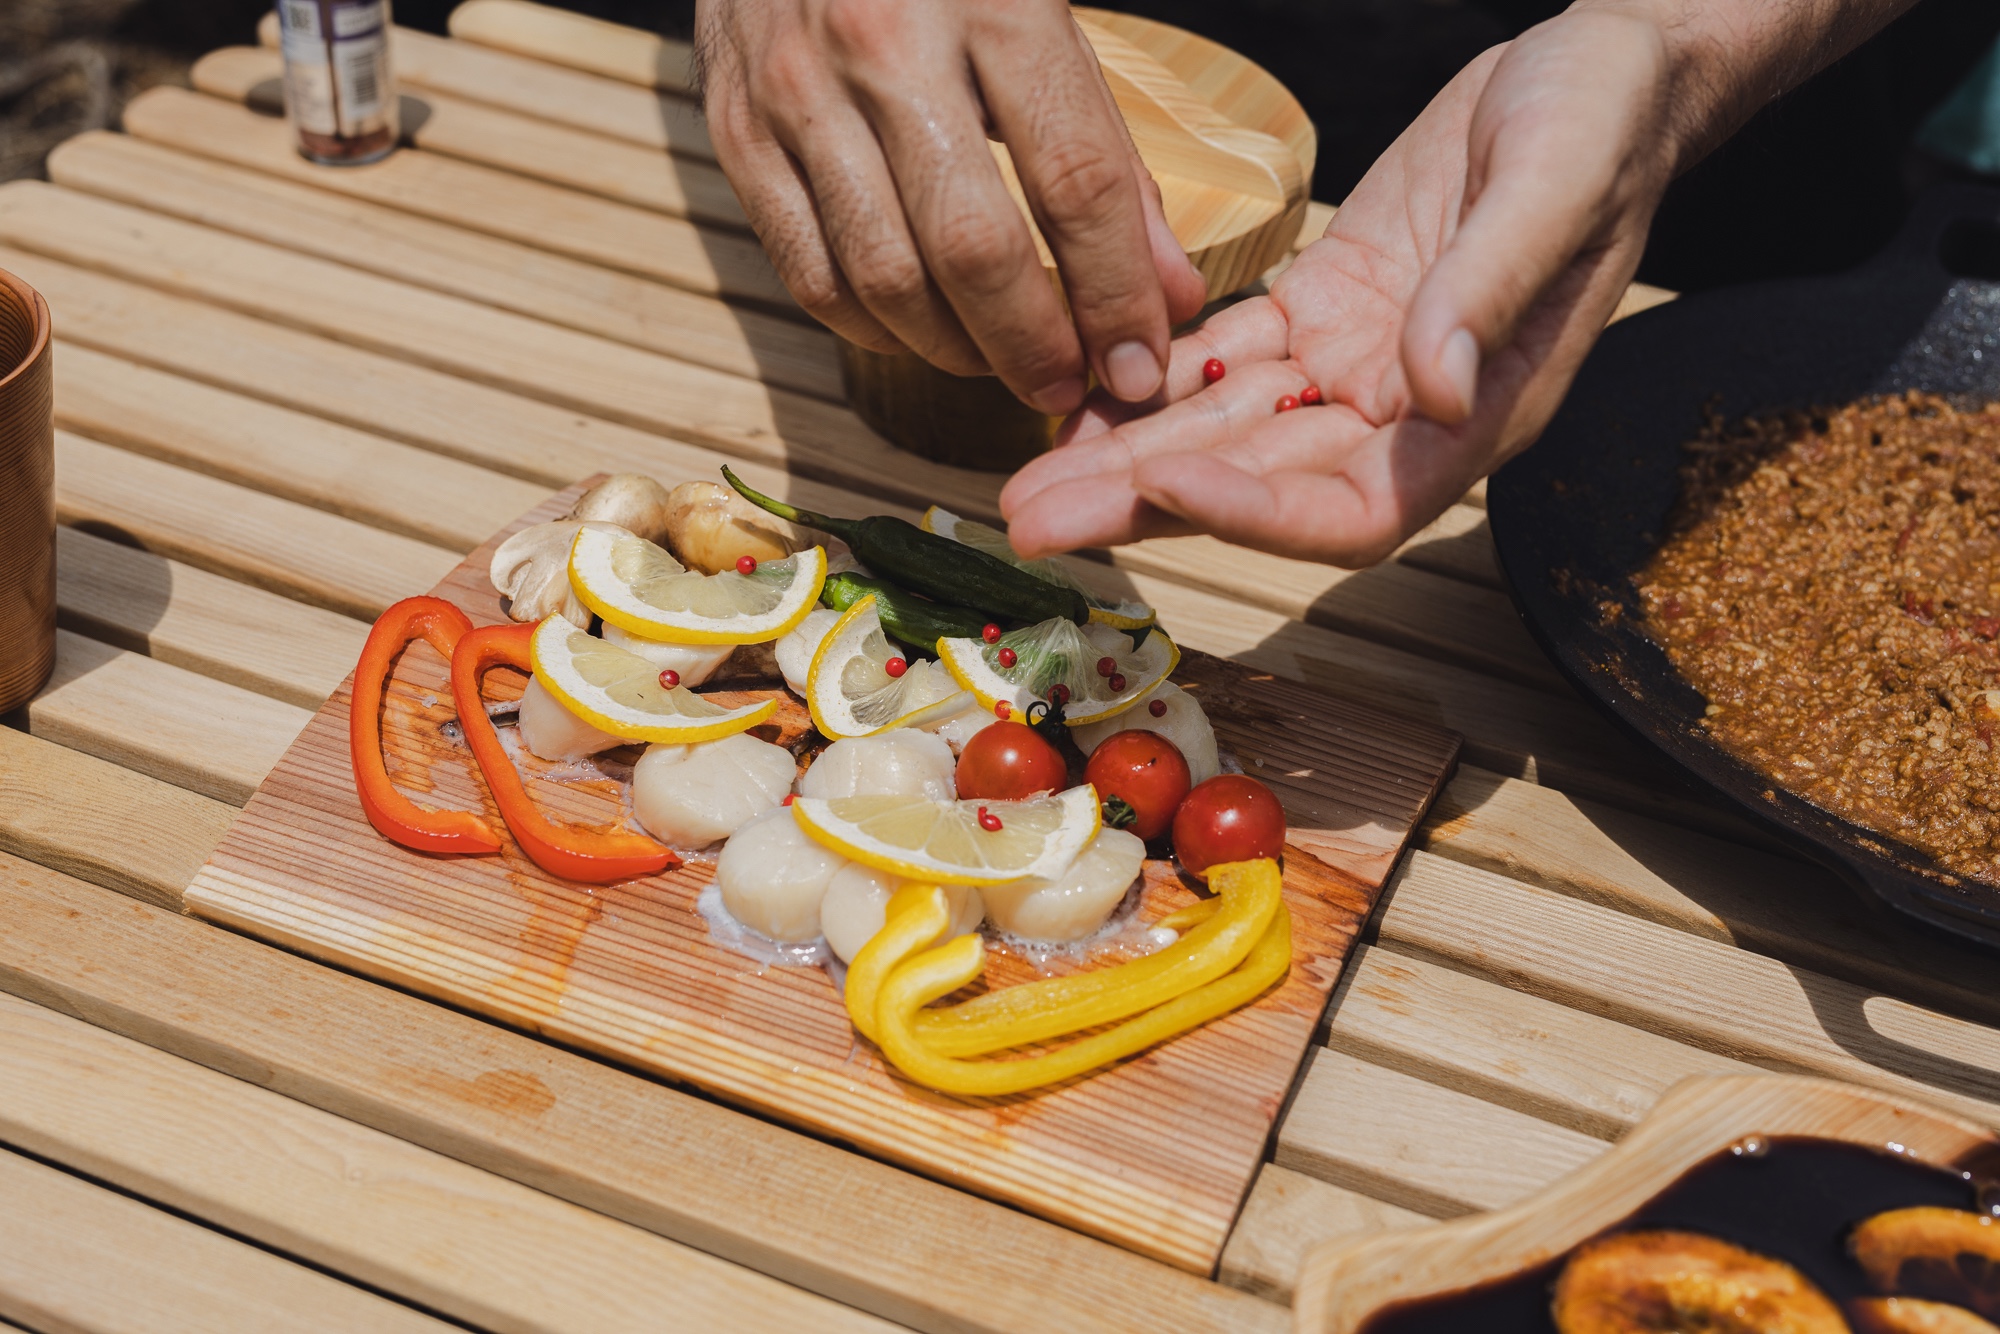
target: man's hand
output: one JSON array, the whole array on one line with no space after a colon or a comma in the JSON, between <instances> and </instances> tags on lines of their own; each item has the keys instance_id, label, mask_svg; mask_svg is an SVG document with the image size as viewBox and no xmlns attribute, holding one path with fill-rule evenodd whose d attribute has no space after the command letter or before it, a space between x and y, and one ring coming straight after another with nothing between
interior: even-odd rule
<instances>
[{"instance_id":1,"label":"man's hand","mask_svg":"<svg viewBox=\"0 0 2000 1334\"><path fill-rule=\"evenodd\" d=\"M1205 298L1204 286L1165 224L1157 188L1140 162L1088 44L1060 0L986 0L978 4L940 4L933 0L699 0L696 32L706 109L717 154L785 283L806 310L855 343L882 351L908 348L955 374L995 373L1026 402L1049 414L1068 414L1083 401L1088 373L1124 401L1146 400L1161 388L1171 323L1192 317ZM989 148L989 136L1008 145L1024 193L1057 262L1071 309L1066 316Z\"/></svg>"},{"instance_id":2,"label":"man's hand","mask_svg":"<svg viewBox=\"0 0 2000 1334\"><path fill-rule=\"evenodd\" d=\"M1375 164L1327 229L1261 297L1233 306L1175 343L1164 393L1146 412L1096 396L1065 428L1061 447L1023 468L1001 495L1012 541L1022 556L1199 531L1280 554L1350 566L1378 561L1544 428L1637 267L1653 213L1668 182L1771 96L1852 45L1910 0L1588 0L1470 64ZM1315 385L1327 405L1278 413L1276 401ZM1201 367L1211 357L1226 363L1226 377L1205 388Z\"/></svg>"}]
</instances>

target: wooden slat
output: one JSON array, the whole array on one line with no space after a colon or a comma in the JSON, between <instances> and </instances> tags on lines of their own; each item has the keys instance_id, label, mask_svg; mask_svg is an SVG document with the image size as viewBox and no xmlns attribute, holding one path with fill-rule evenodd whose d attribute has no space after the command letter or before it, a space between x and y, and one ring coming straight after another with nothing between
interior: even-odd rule
<instances>
[{"instance_id":1,"label":"wooden slat","mask_svg":"<svg viewBox=\"0 0 2000 1334\"><path fill-rule=\"evenodd\" d=\"M1413 852L1393 888L1378 925L1385 944L1493 978L1509 986L1702 1048L1774 1069L1827 1075L1921 1099L1990 1123L2000 1116L2000 1032L1729 946L1420 852Z\"/></svg>"},{"instance_id":2,"label":"wooden slat","mask_svg":"<svg viewBox=\"0 0 2000 1334\"><path fill-rule=\"evenodd\" d=\"M1289 1326L1283 1309L571 1053L11 858L0 863L0 987L342 1116L892 1320L936 1330L1281 1330Z\"/></svg>"},{"instance_id":3,"label":"wooden slat","mask_svg":"<svg viewBox=\"0 0 2000 1334\"><path fill-rule=\"evenodd\" d=\"M1676 299L1679 294L1671 290L1635 282L1630 285L1618 304L1611 318L1615 322L1654 307Z\"/></svg>"},{"instance_id":4,"label":"wooden slat","mask_svg":"<svg viewBox=\"0 0 2000 1334\"><path fill-rule=\"evenodd\" d=\"M685 42L542 5L510 0L469 0L452 11L448 29L456 39L510 51L646 87L678 93L691 92L693 51Z\"/></svg>"},{"instance_id":5,"label":"wooden slat","mask_svg":"<svg viewBox=\"0 0 2000 1334\"><path fill-rule=\"evenodd\" d=\"M83 347L59 342L55 417L60 426L87 437L458 552L466 552L547 494L540 486L430 452L151 369Z\"/></svg>"},{"instance_id":6,"label":"wooden slat","mask_svg":"<svg viewBox=\"0 0 2000 1334\"><path fill-rule=\"evenodd\" d=\"M15 1153L0 1150L0 1313L34 1329L119 1334L202 1334L335 1328L373 1334L415 1334L452 1328L438 1320Z\"/></svg>"},{"instance_id":7,"label":"wooden slat","mask_svg":"<svg viewBox=\"0 0 2000 1334\"><path fill-rule=\"evenodd\" d=\"M844 393L833 334L824 330L513 242L486 236L325 188L327 170L301 159L288 141L270 135L273 123L213 98L184 94L136 108L127 125L145 138L96 132L69 140L50 156L49 171L57 182L657 352L840 402Z\"/></svg>"},{"instance_id":8,"label":"wooden slat","mask_svg":"<svg viewBox=\"0 0 2000 1334\"><path fill-rule=\"evenodd\" d=\"M454 225L650 278L693 292L753 302L804 319L755 239L736 230L714 227L421 149L404 149L366 167L320 167L311 174L322 186ZM202 95L162 86L128 103L133 124L165 113L158 108L192 104ZM239 133L290 138L283 121L238 108Z\"/></svg>"},{"instance_id":9,"label":"wooden slat","mask_svg":"<svg viewBox=\"0 0 2000 1334\"><path fill-rule=\"evenodd\" d=\"M1756 1067L1541 998L1429 961L1378 947L1362 947L1351 960L1329 1010L1328 1044L1337 1050L1594 1137L1613 1140L1638 1121L1673 1083L1693 1075L1754 1073Z\"/></svg>"},{"instance_id":10,"label":"wooden slat","mask_svg":"<svg viewBox=\"0 0 2000 1334\"><path fill-rule=\"evenodd\" d=\"M0 994L0 1140L416 1304L483 1328L595 1332L657 1330L668 1310L677 1328L757 1331L891 1329L884 1322L422 1148L15 997Z\"/></svg>"},{"instance_id":11,"label":"wooden slat","mask_svg":"<svg viewBox=\"0 0 2000 1334\"><path fill-rule=\"evenodd\" d=\"M457 553L361 524L59 430L56 435L56 502L60 521L125 534L149 550L347 615L372 619L391 602L426 590L459 562Z\"/></svg>"},{"instance_id":12,"label":"wooden slat","mask_svg":"<svg viewBox=\"0 0 2000 1334\"><path fill-rule=\"evenodd\" d=\"M57 532L58 620L64 628L294 705L316 709L350 671L367 633L367 624L73 528L63 527Z\"/></svg>"},{"instance_id":13,"label":"wooden slat","mask_svg":"<svg viewBox=\"0 0 2000 1334\"><path fill-rule=\"evenodd\" d=\"M1443 856L1714 940L1727 942L1859 984L1989 1023L2000 1022L2000 997L1993 988L1993 960L1896 922L1825 869L1720 841L1473 768L1462 769L1434 810L1424 834L1426 848Z\"/></svg>"},{"instance_id":14,"label":"wooden slat","mask_svg":"<svg viewBox=\"0 0 2000 1334\"><path fill-rule=\"evenodd\" d=\"M742 231L748 230L747 220L726 177L712 160L664 155L654 147L631 144L492 105L494 98L468 99L431 87L411 96L404 108L403 139L423 150L485 165L671 215ZM272 118L283 116L282 59L275 48L232 47L209 53L190 71L193 84L201 90L247 104Z\"/></svg>"},{"instance_id":15,"label":"wooden slat","mask_svg":"<svg viewBox=\"0 0 2000 1334\"><path fill-rule=\"evenodd\" d=\"M1283 1166L1430 1216L1447 1217L1508 1205L1598 1155L1607 1147L1603 1141L1427 1081L1324 1048L1311 1058L1278 1134L1275 1161Z\"/></svg>"},{"instance_id":16,"label":"wooden slat","mask_svg":"<svg viewBox=\"0 0 2000 1334\"><path fill-rule=\"evenodd\" d=\"M683 156L714 160L714 151L698 106L688 98L641 89L625 82L566 68L536 59L399 27L392 29L392 61L398 79L406 85L496 105L556 123ZM276 25L268 18L259 24L259 39L265 46L276 46Z\"/></svg>"},{"instance_id":17,"label":"wooden slat","mask_svg":"<svg viewBox=\"0 0 2000 1334\"><path fill-rule=\"evenodd\" d=\"M1397 552L1395 559L1421 569L1495 589L1505 589L1505 581L1498 564L1483 506L1458 503L1408 540Z\"/></svg>"},{"instance_id":18,"label":"wooden slat","mask_svg":"<svg viewBox=\"0 0 2000 1334\"><path fill-rule=\"evenodd\" d=\"M887 444L844 408L578 332L50 185L25 180L0 187L0 237L53 257L134 278L483 382L639 427L689 436L730 452L825 477L872 477L884 491L916 504L937 502L980 513L988 508L999 481L916 458Z\"/></svg>"},{"instance_id":19,"label":"wooden slat","mask_svg":"<svg viewBox=\"0 0 2000 1334\"><path fill-rule=\"evenodd\" d=\"M59 629L55 670L46 686L27 706L29 729L34 735L234 805L242 806L311 716L311 712Z\"/></svg>"},{"instance_id":20,"label":"wooden slat","mask_svg":"<svg viewBox=\"0 0 2000 1334\"><path fill-rule=\"evenodd\" d=\"M182 890L220 840L237 809L98 758L7 727L0 727L0 849L105 887L172 910L180 909Z\"/></svg>"},{"instance_id":21,"label":"wooden slat","mask_svg":"<svg viewBox=\"0 0 2000 1334\"><path fill-rule=\"evenodd\" d=\"M1218 1277L1229 1285L1279 1303L1291 1303L1295 1277L1306 1252L1321 1242L1367 1235L1394 1228L1414 1226L1431 1221L1429 1217L1273 1164L1267 1164L1254 1184L1222 1258Z\"/></svg>"}]
</instances>

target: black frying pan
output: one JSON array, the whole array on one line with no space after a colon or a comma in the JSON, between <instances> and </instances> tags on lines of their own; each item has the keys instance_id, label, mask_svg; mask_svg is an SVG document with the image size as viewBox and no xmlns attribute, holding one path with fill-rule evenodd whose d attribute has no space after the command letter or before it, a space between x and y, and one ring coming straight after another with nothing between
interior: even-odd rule
<instances>
[{"instance_id":1,"label":"black frying pan","mask_svg":"<svg viewBox=\"0 0 2000 1334\"><path fill-rule=\"evenodd\" d=\"M1843 402L1869 393L1917 388L1975 399L2000 398L2000 191L1952 187L1925 196L1902 234L1882 255L1849 275L1755 285L1693 295L1622 322L1607 331L1542 440L1495 475L1488 490L1491 527L1505 573L1527 626L1569 679L1617 721L1812 857L1904 913L1954 935L2000 951L2000 888L1942 872L1922 853L1863 830L1781 789L1713 744L1700 725L1704 702L1637 627L1640 607L1630 579L1654 551L1678 491L1682 444L1696 434L1711 403L1729 418L1771 410ZM1622 603L1627 615L1608 624L1598 605L1608 598Z\"/></svg>"}]
</instances>

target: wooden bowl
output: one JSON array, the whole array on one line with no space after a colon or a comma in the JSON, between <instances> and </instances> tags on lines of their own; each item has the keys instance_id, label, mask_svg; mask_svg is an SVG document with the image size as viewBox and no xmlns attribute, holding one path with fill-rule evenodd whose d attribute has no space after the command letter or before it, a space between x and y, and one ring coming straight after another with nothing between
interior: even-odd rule
<instances>
[{"instance_id":1,"label":"wooden bowl","mask_svg":"<svg viewBox=\"0 0 2000 1334\"><path fill-rule=\"evenodd\" d=\"M1295 1328L1302 1334L1353 1334L1388 1306L1456 1293L1514 1277L1556 1261L1582 1242L1621 1223L1699 1164L1753 1138L1804 1137L1890 1151L1938 1169L1961 1170L1975 1163L1989 1171L2000 1142L1986 1127L1850 1084L1805 1077L1748 1075L1692 1078L1675 1085L1643 1122L1602 1156L1511 1208L1350 1242L1326 1243L1309 1253L1301 1269L1294 1305Z\"/></svg>"},{"instance_id":2,"label":"wooden bowl","mask_svg":"<svg viewBox=\"0 0 2000 1334\"><path fill-rule=\"evenodd\" d=\"M1094 48L1138 150L1161 188L1166 219L1215 298L1237 291L1281 260L1302 224L1316 152L1316 134L1298 103L1275 78L1237 53L1182 29L1130 15L1077 7L1072 13ZM1048 448L1058 421L1026 407L992 377L955 377L908 353L884 355L843 343L842 367L850 404L862 418L898 446L940 461L987 471L1010 471ZM1029 213L1006 148L996 142L993 156L1027 223L1050 281L1061 291L1054 259Z\"/></svg>"},{"instance_id":3,"label":"wooden bowl","mask_svg":"<svg viewBox=\"0 0 2000 1334\"><path fill-rule=\"evenodd\" d=\"M47 679L54 665L56 617L53 428L53 385L50 312L42 297L18 277L0 270L0 714L26 703Z\"/></svg>"}]
</instances>

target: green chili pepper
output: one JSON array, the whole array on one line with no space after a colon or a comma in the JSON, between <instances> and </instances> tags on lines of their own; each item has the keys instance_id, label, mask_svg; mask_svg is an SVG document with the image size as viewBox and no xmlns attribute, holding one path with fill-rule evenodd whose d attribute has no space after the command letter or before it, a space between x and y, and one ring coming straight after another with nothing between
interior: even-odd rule
<instances>
[{"instance_id":1,"label":"green chili pepper","mask_svg":"<svg viewBox=\"0 0 2000 1334\"><path fill-rule=\"evenodd\" d=\"M929 657L935 656L935 645L940 638L978 638L989 618L986 613L923 599L886 580L845 572L827 576L822 592L822 602L843 612L866 596L875 595L881 624L889 636Z\"/></svg>"},{"instance_id":2,"label":"green chili pepper","mask_svg":"<svg viewBox=\"0 0 2000 1334\"><path fill-rule=\"evenodd\" d=\"M1080 592L1052 584L972 547L929 533L897 517L879 515L857 520L832 517L802 510L749 489L726 466L721 470L727 482L752 503L786 520L840 537L871 571L939 602L967 607L1004 619L1037 622L1059 617L1081 625L1088 621L1088 605Z\"/></svg>"}]
</instances>

